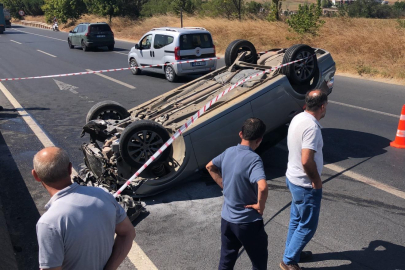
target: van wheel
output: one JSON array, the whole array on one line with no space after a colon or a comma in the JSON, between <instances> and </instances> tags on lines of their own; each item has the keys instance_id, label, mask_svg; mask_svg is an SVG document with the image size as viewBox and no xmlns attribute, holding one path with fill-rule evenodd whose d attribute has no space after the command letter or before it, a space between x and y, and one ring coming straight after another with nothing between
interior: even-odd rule
<instances>
[{"instance_id":1,"label":"van wheel","mask_svg":"<svg viewBox=\"0 0 405 270\"><path fill-rule=\"evenodd\" d=\"M104 120L120 120L124 119L130 115L128 111L120 104L118 102L112 101L104 101L96 104L90 109L86 117L86 123L87 123L91 120L101 119Z\"/></svg>"},{"instance_id":2,"label":"van wheel","mask_svg":"<svg viewBox=\"0 0 405 270\"><path fill-rule=\"evenodd\" d=\"M232 42L228 45L228 46L225 53L225 62L226 66L231 66L235 61L240 54L244 52L248 52L247 53L244 60L242 61L249 63L256 64L257 62L257 56L258 58L257 52L253 44L250 42L246 40L236 40Z\"/></svg>"},{"instance_id":3,"label":"van wheel","mask_svg":"<svg viewBox=\"0 0 405 270\"><path fill-rule=\"evenodd\" d=\"M138 67L138 65L135 59L133 58L131 58L130 61L130 65L131 71L133 75L137 75L141 74L141 69L135 67Z\"/></svg>"},{"instance_id":4,"label":"van wheel","mask_svg":"<svg viewBox=\"0 0 405 270\"><path fill-rule=\"evenodd\" d=\"M121 156L128 165L136 168L144 164L152 155L156 153L161 146L170 138L169 134L163 126L152 120L139 120L132 123L125 128L121 135L119 145L119 149ZM170 145L154 162L164 162L171 154L172 145Z\"/></svg>"},{"instance_id":5,"label":"van wheel","mask_svg":"<svg viewBox=\"0 0 405 270\"><path fill-rule=\"evenodd\" d=\"M174 68L172 66L168 65L167 67L166 65L165 71L165 75L166 79L170 82L176 82L178 78L177 74L175 72Z\"/></svg>"},{"instance_id":6,"label":"van wheel","mask_svg":"<svg viewBox=\"0 0 405 270\"><path fill-rule=\"evenodd\" d=\"M84 41L82 39L81 44L81 46L83 50L84 51L88 51L89 49L89 47L85 45Z\"/></svg>"},{"instance_id":7,"label":"van wheel","mask_svg":"<svg viewBox=\"0 0 405 270\"><path fill-rule=\"evenodd\" d=\"M294 45L286 50L283 60L283 64L305 58L308 59L283 67L280 72L287 76L291 84L304 84L310 82L315 75L318 65L316 56L313 48L307 45L303 44Z\"/></svg>"}]
</instances>

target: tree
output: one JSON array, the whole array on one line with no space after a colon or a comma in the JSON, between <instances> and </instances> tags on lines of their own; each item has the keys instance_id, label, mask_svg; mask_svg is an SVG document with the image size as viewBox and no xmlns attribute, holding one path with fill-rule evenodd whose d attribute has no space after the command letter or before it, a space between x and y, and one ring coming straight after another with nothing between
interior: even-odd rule
<instances>
[{"instance_id":1,"label":"tree","mask_svg":"<svg viewBox=\"0 0 405 270\"><path fill-rule=\"evenodd\" d=\"M322 0L322 8L328 8L332 7L332 2L329 0Z\"/></svg>"},{"instance_id":2,"label":"tree","mask_svg":"<svg viewBox=\"0 0 405 270\"><path fill-rule=\"evenodd\" d=\"M300 35L309 34L313 35L317 35L320 28L325 22L319 18L321 17L322 11L320 0L318 0L317 6L313 4L309 5L308 4L300 5L296 14L291 15L291 18L287 19L287 23L290 28L289 30L297 33Z\"/></svg>"},{"instance_id":3,"label":"tree","mask_svg":"<svg viewBox=\"0 0 405 270\"><path fill-rule=\"evenodd\" d=\"M102 16L108 16L109 18L109 23L111 24L113 15L114 16L121 15L121 11L125 8L124 7L121 0L84 0L86 5L91 13L96 14Z\"/></svg>"},{"instance_id":4,"label":"tree","mask_svg":"<svg viewBox=\"0 0 405 270\"><path fill-rule=\"evenodd\" d=\"M45 0L45 4L42 6L42 10L45 12L45 16L48 22L51 22L55 15L61 23L65 23L69 20L75 21L75 20L79 19L81 15L87 11L86 6L82 0Z\"/></svg>"},{"instance_id":5,"label":"tree","mask_svg":"<svg viewBox=\"0 0 405 270\"><path fill-rule=\"evenodd\" d=\"M241 21L241 17L243 2L243 0L232 0L233 3L238 13L239 20Z\"/></svg>"}]
</instances>

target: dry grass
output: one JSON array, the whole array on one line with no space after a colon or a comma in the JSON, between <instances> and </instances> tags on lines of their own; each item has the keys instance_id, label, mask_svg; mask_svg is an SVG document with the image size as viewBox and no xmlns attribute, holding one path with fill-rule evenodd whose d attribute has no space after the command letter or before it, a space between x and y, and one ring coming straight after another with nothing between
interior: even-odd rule
<instances>
[{"instance_id":1,"label":"dry grass","mask_svg":"<svg viewBox=\"0 0 405 270\"><path fill-rule=\"evenodd\" d=\"M212 33L218 53L223 53L230 42L236 39L248 39L257 47L258 51L280 47L287 47L297 43L303 43L330 51L337 64L338 72L355 74L367 77L391 78L405 81L405 29L398 29L396 20L362 19L334 18L325 18L326 22L318 37L311 37L300 39L294 39L294 34L288 32L286 23L279 22L271 23L259 20L230 21L225 19L215 18L185 17L184 26L199 26L204 27ZM123 18L114 18L112 24L112 28L117 38L135 41L152 28L164 26L180 27L180 20L173 16L159 16L139 21L133 21ZM107 20L91 15L86 15L78 22L94 22ZM64 29L69 31L73 26ZM25 18L29 20L35 20L32 18Z\"/></svg>"}]
</instances>

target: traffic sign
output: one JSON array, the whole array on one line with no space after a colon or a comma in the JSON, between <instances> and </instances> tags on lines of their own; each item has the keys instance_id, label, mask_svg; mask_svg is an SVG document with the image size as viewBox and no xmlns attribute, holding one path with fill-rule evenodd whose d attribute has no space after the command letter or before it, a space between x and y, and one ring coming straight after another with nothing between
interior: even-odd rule
<instances>
[{"instance_id":1,"label":"traffic sign","mask_svg":"<svg viewBox=\"0 0 405 270\"><path fill-rule=\"evenodd\" d=\"M24 16L25 14L23 10L21 10L17 13L21 16Z\"/></svg>"}]
</instances>

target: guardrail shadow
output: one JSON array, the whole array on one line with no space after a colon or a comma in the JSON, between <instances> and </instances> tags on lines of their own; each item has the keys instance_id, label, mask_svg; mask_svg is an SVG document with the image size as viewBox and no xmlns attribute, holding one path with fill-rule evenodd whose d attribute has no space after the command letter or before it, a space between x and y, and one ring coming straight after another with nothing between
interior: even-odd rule
<instances>
[{"instance_id":1,"label":"guardrail shadow","mask_svg":"<svg viewBox=\"0 0 405 270\"><path fill-rule=\"evenodd\" d=\"M319 267L305 267L305 269L322 270L349 270L372 269L397 270L405 269L405 260L404 262L405 247L403 246L380 240L375 240L370 242L369 246L360 250L353 250L349 251L314 254L311 262L316 262L332 260L341 260L350 261L350 264L340 265L341 266Z\"/></svg>"}]
</instances>

